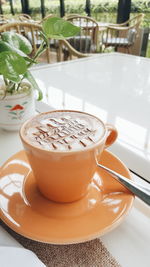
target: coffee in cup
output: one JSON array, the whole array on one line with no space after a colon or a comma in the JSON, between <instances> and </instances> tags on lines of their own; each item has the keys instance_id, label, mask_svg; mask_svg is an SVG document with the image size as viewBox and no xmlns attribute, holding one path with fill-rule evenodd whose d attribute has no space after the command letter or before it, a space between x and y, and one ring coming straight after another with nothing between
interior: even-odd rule
<instances>
[{"instance_id":1,"label":"coffee in cup","mask_svg":"<svg viewBox=\"0 0 150 267\"><path fill-rule=\"evenodd\" d=\"M117 130L112 126L106 125L98 118L88 113L70 110L58 110L45 113L42 113L36 116L24 123L20 131L20 135L30 163L40 192L46 197L51 200L59 202L70 202L75 201L83 197L88 192L88 188L96 170L96 159L106 146L111 145L115 140L117 136Z\"/></svg>"}]
</instances>

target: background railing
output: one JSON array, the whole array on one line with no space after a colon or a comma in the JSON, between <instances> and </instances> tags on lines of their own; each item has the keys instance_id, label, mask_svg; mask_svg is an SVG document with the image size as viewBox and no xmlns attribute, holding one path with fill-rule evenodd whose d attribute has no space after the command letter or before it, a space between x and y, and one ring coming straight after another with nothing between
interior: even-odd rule
<instances>
[{"instance_id":1,"label":"background railing","mask_svg":"<svg viewBox=\"0 0 150 267\"><path fill-rule=\"evenodd\" d=\"M145 15L144 20L141 26L146 29L148 38L149 38L150 20L150 0L0 0L0 14L5 14L12 19L12 15L15 15L19 13L25 13L30 15L35 20L39 20L49 14L54 14L62 17L66 14L78 13L78 14L91 16L97 21L113 23L119 22L120 23L126 21L130 17L130 18L140 13L144 13ZM148 53L147 53L150 58L150 42L148 42ZM146 49L143 50L146 51Z\"/></svg>"},{"instance_id":2,"label":"background railing","mask_svg":"<svg viewBox=\"0 0 150 267\"><path fill-rule=\"evenodd\" d=\"M94 18L98 21L102 21L114 23L119 22L123 22L128 19L131 11L131 16L140 13L145 13L145 17L144 20L149 27L150 21L150 0L0 0L0 14L6 14L10 16L19 13L26 13L31 15L33 19L41 19L41 17L44 17L49 14L54 14L62 17L66 14L76 13L84 15L85 14Z\"/></svg>"},{"instance_id":3,"label":"background railing","mask_svg":"<svg viewBox=\"0 0 150 267\"><path fill-rule=\"evenodd\" d=\"M109 8L109 12L113 12L116 14L115 19L115 21L117 17L120 23L120 20L124 20L124 18L129 17L130 8L131 4L131 0L115 0L117 1L111 0L67 0L0 0L0 13L3 14L7 13L14 15L17 13L23 13L44 17L48 13L53 13L53 11L62 17L67 13L68 6L72 6L72 10L76 10L76 12L69 12L72 13L78 13L83 12L87 14L89 16L93 16L93 14L95 18L96 13L101 13L106 11L106 13ZM97 15L96 20L98 16Z\"/></svg>"}]
</instances>

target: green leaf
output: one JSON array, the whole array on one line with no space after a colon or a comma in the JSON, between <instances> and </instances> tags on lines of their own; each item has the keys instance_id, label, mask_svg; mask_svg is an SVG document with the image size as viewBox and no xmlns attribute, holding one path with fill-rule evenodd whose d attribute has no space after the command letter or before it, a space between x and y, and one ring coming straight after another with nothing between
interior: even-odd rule
<instances>
[{"instance_id":1,"label":"green leaf","mask_svg":"<svg viewBox=\"0 0 150 267\"><path fill-rule=\"evenodd\" d=\"M60 18L55 17L51 17L43 21L42 26L44 32L47 38L61 39L65 39L76 35L79 33L80 29L80 28L65 20Z\"/></svg>"},{"instance_id":2,"label":"green leaf","mask_svg":"<svg viewBox=\"0 0 150 267\"><path fill-rule=\"evenodd\" d=\"M11 51L15 52L21 56L26 57L28 56L20 50L16 48L8 43L1 40L0 41L0 53L6 51Z\"/></svg>"},{"instance_id":3,"label":"green leaf","mask_svg":"<svg viewBox=\"0 0 150 267\"><path fill-rule=\"evenodd\" d=\"M5 79L9 79L10 81L17 82L17 83L21 81L21 79L19 75L23 74L27 71L27 67L25 59L19 55L15 52L10 51L6 51L1 53L0 54L0 72L4 77Z\"/></svg>"},{"instance_id":4,"label":"green leaf","mask_svg":"<svg viewBox=\"0 0 150 267\"><path fill-rule=\"evenodd\" d=\"M43 38L43 40L48 47L48 45L49 43L47 38L44 32L40 31L40 36L42 40Z\"/></svg>"},{"instance_id":5,"label":"green leaf","mask_svg":"<svg viewBox=\"0 0 150 267\"><path fill-rule=\"evenodd\" d=\"M11 105L7 105L4 107L11 108L13 107Z\"/></svg>"},{"instance_id":6,"label":"green leaf","mask_svg":"<svg viewBox=\"0 0 150 267\"><path fill-rule=\"evenodd\" d=\"M16 115L16 112L11 111L8 113L15 115Z\"/></svg>"},{"instance_id":7,"label":"green leaf","mask_svg":"<svg viewBox=\"0 0 150 267\"><path fill-rule=\"evenodd\" d=\"M2 40L8 43L12 46L20 50L26 54L30 54L32 51L32 46L28 39L24 37L24 36L14 32L5 32L1 34L1 36Z\"/></svg>"},{"instance_id":8,"label":"green leaf","mask_svg":"<svg viewBox=\"0 0 150 267\"><path fill-rule=\"evenodd\" d=\"M43 96L42 92L34 78L30 72L31 71L27 71L24 75L25 78L28 79L28 80L32 85L34 89L38 91L38 99L36 100L40 101L43 97Z\"/></svg>"},{"instance_id":9,"label":"green leaf","mask_svg":"<svg viewBox=\"0 0 150 267\"><path fill-rule=\"evenodd\" d=\"M38 64L36 63L38 62L33 59L26 56L23 58L29 63L34 64Z\"/></svg>"}]
</instances>

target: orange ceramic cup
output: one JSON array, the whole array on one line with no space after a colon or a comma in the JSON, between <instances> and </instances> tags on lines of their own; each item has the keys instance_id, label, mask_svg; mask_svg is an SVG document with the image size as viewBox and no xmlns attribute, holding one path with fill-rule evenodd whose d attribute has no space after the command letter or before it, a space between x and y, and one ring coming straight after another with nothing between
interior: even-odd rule
<instances>
[{"instance_id":1,"label":"orange ceramic cup","mask_svg":"<svg viewBox=\"0 0 150 267\"><path fill-rule=\"evenodd\" d=\"M109 146L115 141L117 137L117 133L116 128L112 126L104 123L96 117L90 114L82 112L74 111L68 111L64 110L63 112L75 112L84 116L89 116L95 120L99 120L102 126L102 134L99 140L91 146L76 150L61 151L49 150L35 145L26 138L24 134L25 130L28 126L28 124L32 125L32 122L35 117L25 122L21 128L20 132L20 136L23 144L30 164L32 169L39 189L42 194L47 198L53 201L60 202L72 202L78 200L84 196L88 192L88 188L90 184L97 167L96 162L97 155L99 155L105 148ZM51 111L47 113L42 113L36 116L37 119L42 114L48 115L54 112L59 112L61 111Z\"/></svg>"}]
</instances>

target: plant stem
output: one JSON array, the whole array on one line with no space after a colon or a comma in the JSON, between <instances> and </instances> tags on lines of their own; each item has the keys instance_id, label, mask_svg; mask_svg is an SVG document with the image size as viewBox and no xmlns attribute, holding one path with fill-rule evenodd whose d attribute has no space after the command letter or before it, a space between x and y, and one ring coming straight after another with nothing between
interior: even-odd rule
<instances>
[{"instance_id":1,"label":"plant stem","mask_svg":"<svg viewBox=\"0 0 150 267\"><path fill-rule=\"evenodd\" d=\"M41 35L44 40L42 42L35 55L33 58L33 62L30 62L27 67L30 68L33 64L34 61L45 51L48 46L48 41L45 36L41 33ZM25 74L24 74L21 79L21 80L17 85L16 91L18 91L21 84L21 83L25 77ZM14 88L12 84L10 87L10 91L11 93L14 89L12 88ZM8 85L8 83L6 80L5 83L6 84Z\"/></svg>"},{"instance_id":2,"label":"plant stem","mask_svg":"<svg viewBox=\"0 0 150 267\"><path fill-rule=\"evenodd\" d=\"M33 58L33 62L34 61L45 51L48 46L48 41L44 40L46 41L42 41L42 42L35 55ZM20 83L18 85L16 90L18 91L21 83L23 80L25 76L24 74L23 77L21 79ZM28 68L30 68L33 64L31 61L28 65Z\"/></svg>"},{"instance_id":3,"label":"plant stem","mask_svg":"<svg viewBox=\"0 0 150 267\"><path fill-rule=\"evenodd\" d=\"M7 91L12 94L13 91L15 91L16 83L10 81L7 86Z\"/></svg>"},{"instance_id":4,"label":"plant stem","mask_svg":"<svg viewBox=\"0 0 150 267\"><path fill-rule=\"evenodd\" d=\"M20 83L17 84L16 92L17 91L18 91L20 86L23 79L23 77L20 82Z\"/></svg>"},{"instance_id":5,"label":"plant stem","mask_svg":"<svg viewBox=\"0 0 150 267\"><path fill-rule=\"evenodd\" d=\"M5 77L4 79L4 75L3 78L6 88L8 85L8 81Z\"/></svg>"},{"instance_id":6,"label":"plant stem","mask_svg":"<svg viewBox=\"0 0 150 267\"><path fill-rule=\"evenodd\" d=\"M46 44L46 41L43 41L37 51L34 57L33 56L33 61L35 61L46 49L48 45L48 41ZM28 68L32 66L33 64L31 61L28 66Z\"/></svg>"}]
</instances>

